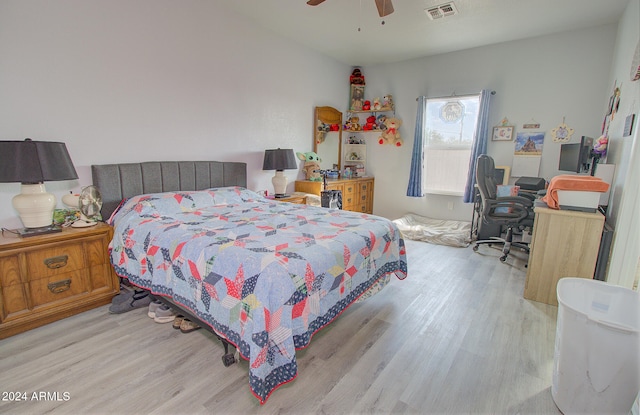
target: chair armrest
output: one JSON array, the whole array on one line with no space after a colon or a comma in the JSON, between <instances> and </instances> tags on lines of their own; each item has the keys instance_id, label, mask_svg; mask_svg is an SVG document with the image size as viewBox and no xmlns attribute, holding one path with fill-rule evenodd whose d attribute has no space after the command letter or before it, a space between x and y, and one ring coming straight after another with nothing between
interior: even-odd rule
<instances>
[{"instance_id":1,"label":"chair armrest","mask_svg":"<svg viewBox=\"0 0 640 415\"><path fill-rule=\"evenodd\" d=\"M528 197L518 196L506 196L502 197L497 197L495 200L499 202L508 202L512 203L519 204L525 207L532 207L535 199L536 198L532 199Z\"/></svg>"},{"instance_id":2,"label":"chair armrest","mask_svg":"<svg viewBox=\"0 0 640 415\"><path fill-rule=\"evenodd\" d=\"M516 196L507 196L494 199L484 200L483 212L483 216L488 219L496 222L509 223L516 223L530 216L532 211L533 201L527 198ZM504 208L505 212L495 212L499 208Z\"/></svg>"},{"instance_id":3,"label":"chair armrest","mask_svg":"<svg viewBox=\"0 0 640 415\"><path fill-rule=\"evenodd\" d=\"M532 201L536 201L535 200L537 197L537 195L533 193L529 192L519 192L518 195L519 197L523 197Z\"/></svg>"}]
</instances>

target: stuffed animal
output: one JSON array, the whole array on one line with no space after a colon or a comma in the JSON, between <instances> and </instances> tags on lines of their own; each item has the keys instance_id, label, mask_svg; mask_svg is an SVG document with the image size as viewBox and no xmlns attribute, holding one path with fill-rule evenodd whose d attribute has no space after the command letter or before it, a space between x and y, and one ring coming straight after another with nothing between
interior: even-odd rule
<instances>
[{"instance_id":1,"label":"stuffed animal","mask_svg":"<svg viewBox=\"0 0 640 415\"><path fill-rule=\"evenodd\" d=\"M398 147L402 146L403 141L398 130L401 125L401 120L394 117L390 117L392 118L387 118L385 122L386 130L382 132L379 138L379 144L390 144L394 145Z\"/></svg>"},{"instance_id":2,"label":"stuffed animal","mask_svg":"<svg viewBox=\"0 0 640 415\"><path fill-rule=\"evenodd\" d=\"M320 123L317 127L316 136L316 143L320 144L320 143L324 142L326 137L326 133L330 131L330 127L329 125L324 123Z\"/></svg>"},{"instance_id":3,"label":"stuffed animal","mask_svg":"<svg viewBox=\"0 0 640 415\"><path fill-rule=\"evenodd\" d=\"M382 131L386 130L386 127L385 122L387 118L386 115L382 114L379 114L376 120L376 128Z\"/></svg>"},{"instance_id":4,"label":"stuffed animal","mask_svg":"<svg viewBox=\"0 0 640 415\"><path fill-rule=\"evenodd\" d=\"M372 115L368 117L367 117L365 125L361 128L365 131L370 131L375 129L376 127L376 117Z\"/></svg>"},{"instance_id":5,"label":"stuffed animal","mask_svg":"<svg viewBox=\"0 0 640 415\"><path fill-rule=\"evenodd\" d=\"M383 96L383 108L388 108L386 109L394 110L394 106L393 99L391 94L390 94Z\"/></svg>"},{"instance_id":6,"label":"stuffed animal","mask_svg":"<svg viewBox=\"0 0 640 415\"><path fill-rule=\"evenodd\" d=\"M380 110L382 107L379 97L375 97L373 103L373 110Z\"/></svg>"},{"instance_id":7,"label":"stuffed animal","mask_svg":"<svg viewBox=\"0 0 640 415\"><path fill-rule=\"evenodd\" d=\"M371 109L371 102L369 100L365 100L363 103L362 110L367 111Z\"/></svg>"},{"instance_id":8,"label":"stuffed animal","mask_svg":"<svg viewBox=\"0 0 640 415\"><path fill-rule=\"evenodd\" d=\"M594 143L593 152L599 157L603 157L606 155L607 151L608 141L608 137L604 135L603 135L597 139L595 145Z\"/></svg>"},{"instance_id":9,"label":"stuffed animal","mask_svg":"<svg viewBox=\"0 0 640 415\"><path fill-rule=\"evenodd\" d=\"M322 177L320 173L320 162L322 161L319 157L315 152L309 152L305 153L297 152L296 154L299 159L305 162L303 166L303 170L305 174L306 179L312 181L321 181Z\"/></svg>"},{"instance_id":10,"label":"stuffed animal","mask_svg":"<svg viewBox=\"0 0 640 415\"><path fill-rule=\"evenodd\" d=\"M355 85L365 85L365 78L362 74L361 70L359 68L355 68L352 72L351 76L350 77L350 84Z\"/></svg>"},{"instance_id":11,"label":"stuffed animal","mask_svg":"<svg viewBox=\"0 0 640 415\"><path fill-rule=\"evenodd\" d=\"M359 117L355 116L353 117L351 117L349 121L349 128L347 128L351 131L361 131L362 129L361 125L359 123Z\"/></svg>"}]
</instances>

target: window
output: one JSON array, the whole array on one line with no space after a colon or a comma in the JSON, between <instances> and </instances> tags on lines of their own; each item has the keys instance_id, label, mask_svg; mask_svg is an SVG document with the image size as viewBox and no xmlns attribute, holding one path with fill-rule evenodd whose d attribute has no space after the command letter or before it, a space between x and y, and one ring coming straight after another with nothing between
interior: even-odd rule
<instances>
[{"instance_id":1,"label":"window","mask_svg":"<svg viewBox=\"0 0 640 415\"><path fill-rule=\"evenodd\" d=\"M480 99L480 95L474 95L446 98L428 99L426 104L424 153L424 189L425 193L452 195L463 195L469 171L470 156L478 119Z\"/></svg>"}]
</instances>

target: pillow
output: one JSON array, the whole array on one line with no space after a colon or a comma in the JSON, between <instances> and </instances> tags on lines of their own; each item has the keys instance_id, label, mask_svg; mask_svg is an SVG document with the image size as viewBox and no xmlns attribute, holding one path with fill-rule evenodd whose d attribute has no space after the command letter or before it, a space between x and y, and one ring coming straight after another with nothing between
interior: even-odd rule
<instances>
[{"instance_id":1,"label":"pillow","mask_svg":"<svg viewBox=\"0 0 640 415\"><path fill-rule=\"evenodd\" d=\"M134 210L139 215L150 215L154 216L163 215L170 215L178 213L190 212L210 206L220 205L237 204L258 200L264 198L258 194L245 188L237 187L226 187L197 191L179 191L140 195L132 197L125 201L121 205L112 216L110 222L112 225L116 217L121 217Z\"/></svg>"}]
</instances>

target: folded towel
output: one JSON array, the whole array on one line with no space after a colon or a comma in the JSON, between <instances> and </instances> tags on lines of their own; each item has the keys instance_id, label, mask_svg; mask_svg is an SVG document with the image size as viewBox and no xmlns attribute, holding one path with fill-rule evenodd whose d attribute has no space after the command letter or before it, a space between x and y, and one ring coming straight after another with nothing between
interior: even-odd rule
<instances>
[{"instance_id":1,"label":"folded towel","mask_svg":"<svg viewBox=\"0 0 640 415\"><path fill-rule=\"evenodd\" d=\"M561 190L606 192L609 188L609 184L599 178L591 176L569 175L558 175L551 179L547 191L546 195L541 198L551 209L559 209L559 205L557 191Z\"/></svg>"}]
</instances>

